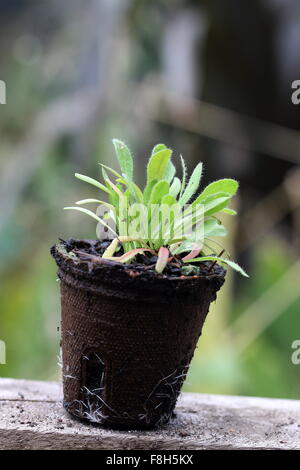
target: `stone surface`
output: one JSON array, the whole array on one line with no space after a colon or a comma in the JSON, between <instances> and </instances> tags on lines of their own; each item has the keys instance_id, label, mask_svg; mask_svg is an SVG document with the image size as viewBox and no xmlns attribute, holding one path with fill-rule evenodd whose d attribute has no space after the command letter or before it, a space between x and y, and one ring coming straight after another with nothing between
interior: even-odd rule
<instances>
[{"instance_id":1,"label":"stone surface","mask_svg":"<svg viewBox=\"0 0 300 470\"><path fill-rule=\"evenodd\" d=\"M169 426L153 431L110 431L97 426L83 424L74 420L65 413L61 404L61 385L54 383L4 379L0 379L0 449L86 449L127 450L140 449L163 450L176 449L300 449L300 401L245 397L192 394L183 393L176 407L177 417Z\"/></svg>"}]
</instances>

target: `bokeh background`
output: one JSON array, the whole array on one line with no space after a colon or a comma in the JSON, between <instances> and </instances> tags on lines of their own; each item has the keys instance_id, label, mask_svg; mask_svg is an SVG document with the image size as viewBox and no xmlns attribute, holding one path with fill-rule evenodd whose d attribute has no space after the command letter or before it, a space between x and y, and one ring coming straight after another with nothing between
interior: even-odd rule
<instances>
[{"instance_id":1,"label":"bokeh background","mask_svg":"<svg viewBox=\"0 0 300 470\"><path fill-rule=\"evenodd\" d=\"M93 221L81 214L63 212L62 207L80 199L95 196L95 191L73 177L75 171L95 177L100 176L98 161L117 167L110 139L117 137L129 143L135 155L138 183L143 183L145 164L153 144L161 141L174 149L177 162L180 152L186 158L190 171L200 159L205 165L205 183L220 177L234 177L240 181L241 189L235 205L241 215L225 220L230 233L226 246L232 255L251 275L249 280L229 272L225 287L212 307L185 386L187 391L293 398L300 397L300 367L291 363L292 342L300 337L299 253L300 243L300 108L291 103L291 82L300 78L300 4L295 0L208 1L165 0L0 0L0 78L7 84L7 105L0 105L0 336L7 346L7 365L0 365L0 376L54 380L59 379L59 292L54 263L49 254L49 247L60 237L96 237Z\"/></svg>"}]
</instances>

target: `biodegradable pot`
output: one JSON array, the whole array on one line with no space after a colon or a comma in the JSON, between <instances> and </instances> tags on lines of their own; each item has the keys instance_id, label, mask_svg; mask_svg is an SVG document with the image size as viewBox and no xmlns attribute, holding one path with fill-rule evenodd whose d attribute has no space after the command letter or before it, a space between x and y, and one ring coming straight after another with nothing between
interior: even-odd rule
<instances>
[{"instance_id":1,"label":"biodegradable pot","mask_svg":"<svg viewBox=\"0 0 300 470\"><path fill-rule=\"evenodd\" d=\"M225 270L216 264L206 275L178 277L159 275L152 271L136 272L134 266L94 264L81 261L61 243L51 248L51 252L59 268L58 275L61 282L62 344L64 406L67 411L78 418L120 429L146 429L167 423L171 418L180 390L185 378L211 302L216 299L216 293L224 282ZM75 241L77 248L87 247L92 241Z\"/></svg>"}]
</instances>

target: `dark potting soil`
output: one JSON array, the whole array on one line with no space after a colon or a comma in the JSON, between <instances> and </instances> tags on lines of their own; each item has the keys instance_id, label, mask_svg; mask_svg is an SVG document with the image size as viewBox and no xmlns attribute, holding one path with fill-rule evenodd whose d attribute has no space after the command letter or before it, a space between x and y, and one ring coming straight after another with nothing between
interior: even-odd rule
<instances>
[{"instance_id":1,"label":"dark potting soil","mask_svg":"<svg viewBox=\"0 0 300 470\"><path fill-rule=\"evenodd\" d=\"M168 278L172 279L179 278L187 278L208 277L212 275L217 275L225 270L215 262L208 261L197 263L189 263L198 268L198 272L186 273L184 269L187 265L187 263L183 263L181 255L178 255L168 262L162 274L158 274L155 269L157 257L147 252L140 254L135 257L135 263L129 264L130 263L123 264L113 261L102 259L102 255L111 242L111 240L80 240L71 238L66 240L60 240L62 245L67 253L75 255L82 263L87 263L90 272L101 265L114 267L114 265L119 269L129 272L131 277L140 277L154 280L154 278ZM121 256L124 252L121 246L118 252L113 256Z\"/></svg>"}]
</instances>

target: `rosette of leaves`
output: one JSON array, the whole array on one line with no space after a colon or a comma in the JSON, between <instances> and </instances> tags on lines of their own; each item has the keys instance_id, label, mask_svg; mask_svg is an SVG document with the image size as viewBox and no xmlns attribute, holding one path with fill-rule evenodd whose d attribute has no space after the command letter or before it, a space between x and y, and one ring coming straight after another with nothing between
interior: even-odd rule
<instances>
[{"instance_id":1,"label":"rosette of leaves","mask_svg":"<svg viewBox=\"0 0 300 470\"><path fill-rule=\"evenodd\" d=\"M81 211L96 220L110 234L112 239L110 244L103 254L101 258L121 263L133 262L136 256L149 252L157 256L156 271L161 274L169 261L180 260L184 274L197 274L198 264L205 261L220 262L247 276L244 270L227 256L218 256L210 244L215 242L213 237L224 237L227 233L218 216L223 213L233 216L237 213L228 206L238 189L238 182L233 179L222 179L211 183L199 192L203 167L202 162L198 164L188 179L186 163L181 155L181 178L177 177L175 167L171 160L173 151L161 143L153 148L147 167L147 179L145 187L141 189L134 181L134 167L132 154L127 145L120 140L112 139L120 167L120 173L101 163L103 183L95 179L76 173L77 178L94 186L106 195L106 200L98 199L86 199L77 202L75 207L68 207L64 209ZM175 213L166 228L157 214L162 206L171 206L182 211L185 227L189 227L189 236L182 235L182 218L179 223ZM137 220L133 209L137 205L144 208L145 212L139 220L138 232L139 236L131 237L127 230ZM88 204L96 204L106 208L106 212L102 218L95 212L80 206ZM200 217L203 228L201 239L197 239L196 226L199 222L196 209L200 204L202 208ZM118 256L118 251L123 245L123 253Z\"/></svg>"}]
</instances>

